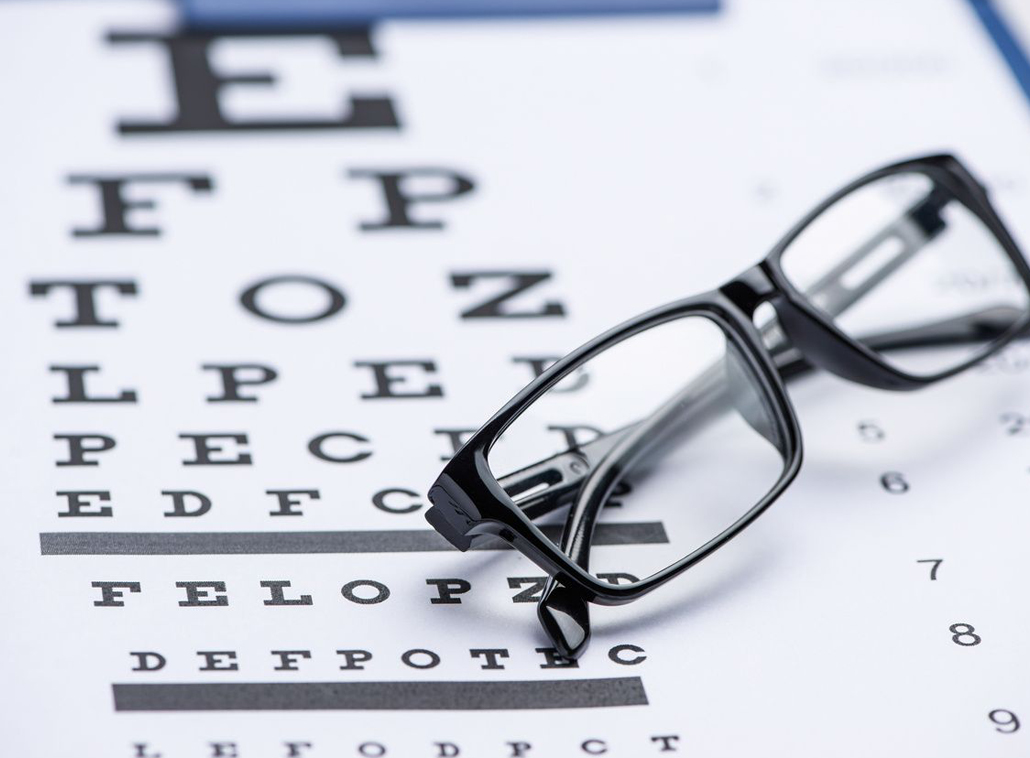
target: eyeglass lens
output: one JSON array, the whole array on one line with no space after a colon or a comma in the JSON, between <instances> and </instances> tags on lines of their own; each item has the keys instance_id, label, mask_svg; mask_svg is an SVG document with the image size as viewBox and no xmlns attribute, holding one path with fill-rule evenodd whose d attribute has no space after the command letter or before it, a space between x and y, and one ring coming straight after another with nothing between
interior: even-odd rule
<instances>
[{"instance_id":1,"label":"eyeglass lens","mask_svg":"<svg viewBox=\"0 0 1030 758\"><path fill-rule=\"evenodd\" d=\"M784 469L782 432L751 369L721 327L708 317L688 316L654 326L602 351L528 407L499 438L487 456L493 475L530 517L551 511L537 522L563 524L567 507L578 500L582 508L601 510L588 567L595 576L612 584L646 578L714 539L760 501L778 481ZM642 541L652 544L632 545L617 543Z\"/></svg>"},{"instance_id":2,"label":"eyeglass lens","mask_svg":"<svg viewBox=\"0 0 1030 758\"><path fill-rule=\"evenodd\" d=\"M815 218L786 248L780 262L789 281L847 335L873 348L894 368L918 376L932 376L971 361L1029 310L1030 294L1009 257L987 225L944 186L921 172L894 174L866 184L840 199Z\"/></svg>"}]
</instances>

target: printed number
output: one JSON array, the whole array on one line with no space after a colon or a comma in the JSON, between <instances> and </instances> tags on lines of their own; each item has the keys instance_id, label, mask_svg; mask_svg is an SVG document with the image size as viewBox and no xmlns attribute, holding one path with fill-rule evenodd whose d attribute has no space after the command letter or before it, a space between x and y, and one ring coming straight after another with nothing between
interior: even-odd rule
<instances>
[{"instance_id":1,"label":"printed number","mask_svg":"<svg viewBox=\"0 0 1030 758\"><path fill-rule=\"evenodd\" d=\"M1020 722L1017 716L1011 711L1004 709L998 709L991 711L988 715L989 719L996 725L995 729L999 732L1009 734L1013 733L1019 730L1020 726Z\"/></svg>"},{"instance_id":2,"label":"printed number","mask_svg":"<svg viewBox=\"0 0 1030 758\"><path fill-rule=\"evenodd\" d=\"M885 432L875 421L863 421L858 424L858 431L862 440L866 442L877 442L882 441L885 437Z\"/></svg>"},{"instance_id":3,"label":"printed number","mask_svg":"<svg viewBox=\"0 0 1030 758\"><path fill-rule=\"evenodd\" d=\"M929 563L933 564L930 570L930 581L936 581L938 569L943 559L921 559L916 561L918 563Z\"/></svg>"},{"instance_id":4,"label":"printed number","mask_svg":"<svg viewBox=\"0 0 1030 758\"><path fill-rule=\"evenodd\" d=\"M952 639L956 644L964 646L974 646L980 644L982 640L980 636L975 633L975 629L972 625L964 623L957 623L949 626L949 631L953 634Z\"/></svg>"},{"instance_id":5,"label":"printed number","mask_svg":"<svg viewBox=\"0 0 1030 758\"><path fill-rule=\"evenodd\" d=\"M907 492L910 488L909 484L902 474L897 472L889 472L882 475L880 479L882 485L885 490L893 494L901 494Z\"/></svg>"},{"instance_id":6,"label":"printed number","mask_svg":"<svg viewBox=\"0 0 1030 758\"><path fill-rule=\"evenodd\" d=\"M1000 417L1000 421L1005 427L1006 434L1013 436L1024 435L1030 435L1030 417L1020 413L1009 412L1004 414Z\"/></svg>"}]
</instances>

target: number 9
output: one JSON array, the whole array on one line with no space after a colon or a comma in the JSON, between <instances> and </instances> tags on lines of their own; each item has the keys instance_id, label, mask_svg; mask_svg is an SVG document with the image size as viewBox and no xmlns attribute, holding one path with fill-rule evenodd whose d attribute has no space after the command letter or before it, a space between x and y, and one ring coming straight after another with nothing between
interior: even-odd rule
<instances>
[{"instance_id":1,"label":"number 9","mask_svg":"<svg viewBox=\"0 0 1030 758\"><path fill-rule=\"evenodd\" d=\"M1018 717L1013 712L1003 709L997 709L992 711L988 715L989 719L996 725L996 731L1009 734L1018 731L1020 724Z\"/></svg>"}]
</instances>

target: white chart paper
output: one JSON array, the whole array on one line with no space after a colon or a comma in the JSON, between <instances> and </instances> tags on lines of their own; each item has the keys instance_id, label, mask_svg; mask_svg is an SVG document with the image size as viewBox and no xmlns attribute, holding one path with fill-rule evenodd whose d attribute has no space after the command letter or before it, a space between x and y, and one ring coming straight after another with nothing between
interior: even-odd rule
<instances>
[{"instance_id":1,"label":"white chart paper","mask_svg":"<svg viewBox=\"0 0 1030 758\"><path fill-rule=\"evenodd\" d=\"M533 376L533 369L628 316L720 284L759 259L806 210L859 173L907 156L954 150L982 176L1017 239L1030 242L1030 104L970 4L956 0L827 2L735 0L711 15L387 22L365 34L219 37L173 44L174 8L161 2L12 2L0 5L0 71L5 107L1 123L0 471L2 596L0 703L3 755L45 758L209 758L666 756L1010 756L1030 754L1030 675L1027 541L1030 525L1030 346L1018 343L980 368L918 393L883 393L817 373L789 387L805 434L805 464L794 486L740 538L662 590L626 607L593 608L594 640L575 667L554 662L527 595L543 572L514 551L446 551L424 520L425 493L463 431L474 429ZM177 94L171 52L203 66ZM389 187L426 199L390 208ZM648 550L635 544L597 547L598 552Z\"/></svg>"}]
</instances>

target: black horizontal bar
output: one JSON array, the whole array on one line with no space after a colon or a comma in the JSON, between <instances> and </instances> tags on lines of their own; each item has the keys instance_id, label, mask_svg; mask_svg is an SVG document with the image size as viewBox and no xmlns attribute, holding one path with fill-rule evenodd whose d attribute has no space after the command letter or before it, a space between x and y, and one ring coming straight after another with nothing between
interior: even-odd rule
<instances>
[{"instance_id":1,"label":"black horizontal bar","mask_svg":"<svg viewBox=\"0 0 1030 758\"><path fill-rule=\"evenodd\" d=\"M637 677L531 681L446 681L221 683L156 683L112 685L116 711L283 711L306 710L505 710L583 708L643 705L648 703L641 679Z\"/></svg>"},{"instance_id":2,"label":"black horizontal bar","mask_svg":"<svg viewBox=\"0 0 1030 758\"><path fill-rule=\"evenodd\" d=\"M40 534L41 555L180 555L378 553L444 551L455 549L435 531L428 530L391 530L272 532L45 532ZM659 544L669 542L662 522L599 523L593 537L593 545ZM491 539L473 548L491 550L511 548L500 539ZM555 525L541 527L550 538L557 540L561 526Z\"/></svg>"}]
</instances>

